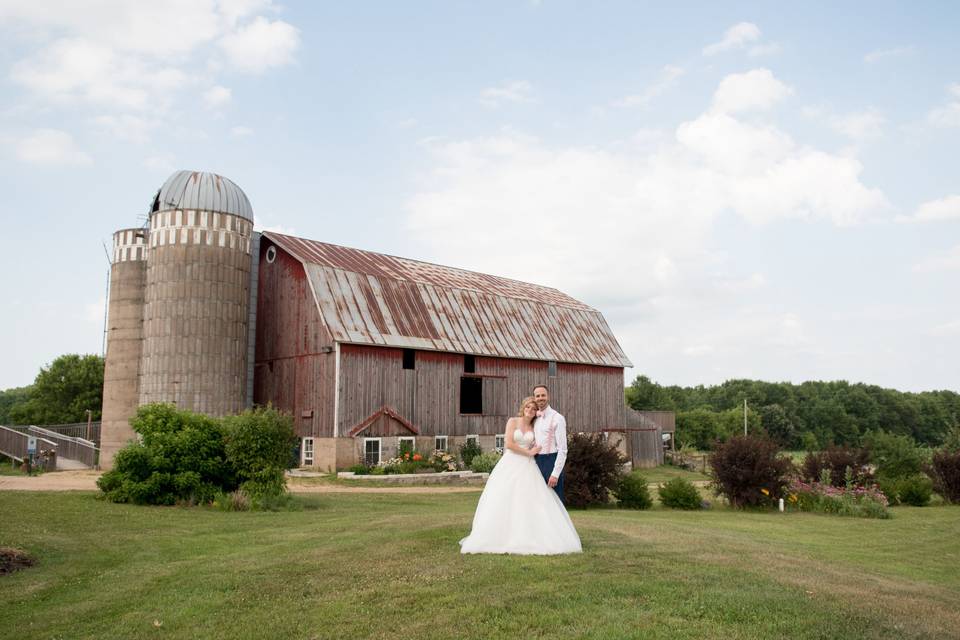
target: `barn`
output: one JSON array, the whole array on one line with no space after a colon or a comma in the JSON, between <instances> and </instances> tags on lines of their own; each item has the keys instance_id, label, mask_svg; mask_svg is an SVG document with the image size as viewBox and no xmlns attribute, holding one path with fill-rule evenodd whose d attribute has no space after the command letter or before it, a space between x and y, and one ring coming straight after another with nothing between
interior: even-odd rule
<instances>
[{"instance_id":1,"label":"barn","mask_svg":"<svg viewBox=\"0 0 960 640\"><path fill-rule=\"evenodd\" d=\"M569 431L614 433L637 464L654 464L662 459L661 434L673 432L672 421L635 412L624 406L624 367L632 366L600 312L554 288L267 231L253 232L250 202L236 184L216 174L182 171L171 176L153 199L147 226L115 233L105 378L102 458L108 467L113 453L133 435L127 423L138 405L160 400L212 415L227 415L248 406L270 404L294 417L301 466L342 470L359 461L375 462L392 457L404 441L423 451L450 450L473 438L485 449L499 447L504 423L536 383L549 386L553 406L567 417Z\"/></svg>"}]
</instances>

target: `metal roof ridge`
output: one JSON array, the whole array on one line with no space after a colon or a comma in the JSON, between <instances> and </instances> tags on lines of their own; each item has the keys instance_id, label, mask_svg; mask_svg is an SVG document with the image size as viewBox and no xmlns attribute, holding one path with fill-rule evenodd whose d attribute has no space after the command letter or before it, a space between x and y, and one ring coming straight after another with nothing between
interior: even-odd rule
<instances>
[{"instance_id":1,"label":"metal roof ridge","mask_svg":"<svg viewBox=\"0 0 960 640\"><path fill-rule=\"evenodd\" d=\"M456 267L362 249L294 236L273 231L263 230L262 234L272 239L276 236L325 245L331 247L387 257L395 260L411 262L452 270L462 273L494 278L522 285L535 287L565 296L578 304L573 305L556 302L545 303L533 298L497 292L496 295L517 300L526 300L540 304L544 304L600 314L599 310L555 288L503 276L468 270ZM356 270L350 270L337 266L322 265L330 268L345 272L362 273L367 276L384 277L397 282L413 282L437 287L436 283L421 279L400 279L388 275L374 274ZM301 262L307 264L319 264L307 259L292 247L280 242L284 249L295 256ZM479 293L493 293L479 288L444 284L445 288L463 291L473 291Z\"/></svg>"}]
</instances>

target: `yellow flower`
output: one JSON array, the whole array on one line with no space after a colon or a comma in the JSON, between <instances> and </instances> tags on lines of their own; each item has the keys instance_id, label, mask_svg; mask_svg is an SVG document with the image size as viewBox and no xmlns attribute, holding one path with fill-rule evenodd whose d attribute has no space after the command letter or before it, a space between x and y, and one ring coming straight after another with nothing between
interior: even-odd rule
<instances>
[{"instance_id":1,"label":"yellow flower","mask_svg":"<svg viewBox=\"0 0 960 640\"><path fill-rule=\"evenodd\" d=\"M770 495L768 490L764 488L762 488L761 491L764 495L768 496Z\"/></svg>"}]
</instances>

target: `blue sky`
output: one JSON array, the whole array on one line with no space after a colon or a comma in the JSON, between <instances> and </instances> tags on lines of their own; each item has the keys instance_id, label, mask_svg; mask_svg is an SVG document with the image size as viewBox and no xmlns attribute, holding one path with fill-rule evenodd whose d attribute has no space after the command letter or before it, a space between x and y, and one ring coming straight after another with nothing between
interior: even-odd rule
<instances>
[{"instance_id":1,"label":"blue sky","mask_svg":"<svg viewBox=\"0 0 960 640\"><path fill-rule=\"evenodd\" d=\"M602 310L638 372L668 384L710 384L741 376L772 380L849 379L909 390L960 388L960 301L960 172L955 158L960 138L960 10L952 3L741 3L535 2L283 3L264 0L117 2L0 2L0 210L8 240L1 258L7 311L0 316L0 388L28 384L41 366L65 352L100 352L107 264L102 246L114 229L139 224L157 187L176 169L210 170L230 177L247 192L261 228L518 278L558 288Z\"/></svg>"}]
</instances>

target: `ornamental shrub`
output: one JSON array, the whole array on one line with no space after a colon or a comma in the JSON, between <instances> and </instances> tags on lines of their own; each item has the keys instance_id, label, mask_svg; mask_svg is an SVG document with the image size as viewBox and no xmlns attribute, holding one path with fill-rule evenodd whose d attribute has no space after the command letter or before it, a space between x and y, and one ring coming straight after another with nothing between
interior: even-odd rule
<instances>
[{"instance_id":1,"label":"ornamental shrub","mask_svg":"<svg viewBox=\"0 0 960 640\"><path fill-rule=\"evenodd\" d=\"M870 454L870 460L876 467L876 475L881 478L898 479L918 476L922 472L924 457L922 450L918 448L911 437L904 435L896 435L880 431L865 433L864 442Z\"/></svg>"},{"instance_id":2,"label":"ornamental shrub","mask_svg":"<svg viewBox=\"0 0 960 640\"><path fill-rule=\"evenodd\" d=\"M824 470L829 471L830 483L836 487L844 487L848 484L848 480L857 486L866 486L874 480L869 467L870 456L869 451L865 449L832 446L820 452L808 452L802 464L801 471L802 479L808 483L819 482L824 476Z\"/></svg>"},{"instance_id":3,"label":"ornamental shrub","mask_svg":"<svg viewBox=\"0 0 960 640\"><path fill-rule=\"evenodd\" d=\"M922 474L909 477L899 479L897 487L899 501L903 504L920 507L925 506L929 503L932 495L933 486L931 480Z\"/></svg>"},{"instance_id":4,"label":"ornamental shrub","mask_svg":"<svg viewBox=\"0 0 960 640\"><path fill-rule=\"evenodd\" d=\"M687 479L680 477L676 477L660 485L658 491L661 504L667 507L675 509L692 510L697 510L702 508L702 498L697 488Z\"/></svg>"},{"instance_id":5,"label":"ornamental shrub","mask_svg":"<svg viewBox=\"0 0 960 640\"><path fill-rule=\"evenodd\" d=\"M474 439L470 439L463 443L459 448L459 454L464 467L469 468L474 457L481 454L482 450L478 441Z\"/></svg>"},{"instance_id":6,"label":"ornamental shrub","mask_svg":"<svg viewBox=\"0 0 960 640\"><path fill-rule=\"evenodd\" d=\"M780 456L778 446L766 436L734 436L724 443L717 442L710 458L711 474L715 492L725 497L733 507L769 505L781 497L789 475L793 470L793 465L789 458Z\"/></svg>"},{"instance_id":7,"label":"ornamental shrub","mask_svg":"<svg viewBox=\"0 0 960 640\"><path fill-rule=\"evenodd\" d=\"M609 443L599 434L574 434L568 437L568 453L565 469L564 493L567 504L572 507L582 507L610 504L610 494L619 486L620 479L623 474L623 464L627 461L614 446Z\"/></svg>"},{"instance_id":8,"label":"ornamental shrub","mask_svg":"<svg viewBox=\"0 0 960 640\"><path fill-rule=\"evenodd\" d=\"M490 473L499 461L501 458L501 454L495 451L489 451L473 457L470 466L471 471L478 473Z\"/></svg>"},{"instance_id":9,"label":"ornamental shrub","mask_svg":"<svg viewBox=\"0 0 960 640\"><path fill-rule=\"evenodd\" d=\"M614 493L619 507L644 510L650 508L654 504L647 485L647 480L641 474L634 472L635 473L623 474Z\"/></svg>"},{"instance_id":10,"label":"ornamental shrub","mask_svg":"<svg viewBox=\"0 0 960 640\"><path fill-rule=\"evenodd\" d=\"M253 498L282 495L286 490L286 481L284 473L290 460L291 451L296 442L292 418L282 414L271 407L248 410L238 415L224 418L225 449L228 461L232 466L242 489Z\"/></svg>"},{"instance_id":11,"label":"ornamental shrub","mask_svg":"<svg viewBox=\"0 0 960 640\"><path fill-rule=\"evenodd\" d=\"M232 491L238 485L235 473L227 459L221 423L213 418L177 409L173 405L156 403L140 407L130 424L141 437L141 442L131 444L119 451L114 460L114 468L98 479L98 486L109 501L143 504L171 505L179 502L194 503L211 502L220 491Z\"/></svg>"},{"instance_id":12,"label":"ornamental shrub","mask_svg":"<svg viewBox=\"0 0 960 640\"><path fill-rule=\"evenodd\" d=\"M927 472L933 482L933 489L949 504L960 504L960 449L952 451L946 447L934 452Z\"/></svg>"},{"instance_id":13,"label":"ornamental shrub","mask_svg":"<svg viewBox=\"0 0 960 640\"><path fill-rule=\"evenodd\" d=\"M885 519L891 517L888 508L888 500L884 493L874 485L866 487L838 488L828 483L807 483L795 478L788 487L786 502L789 508L801 511L817 512L843 516L877 518Z\"/></svg>"}]
</instances>

